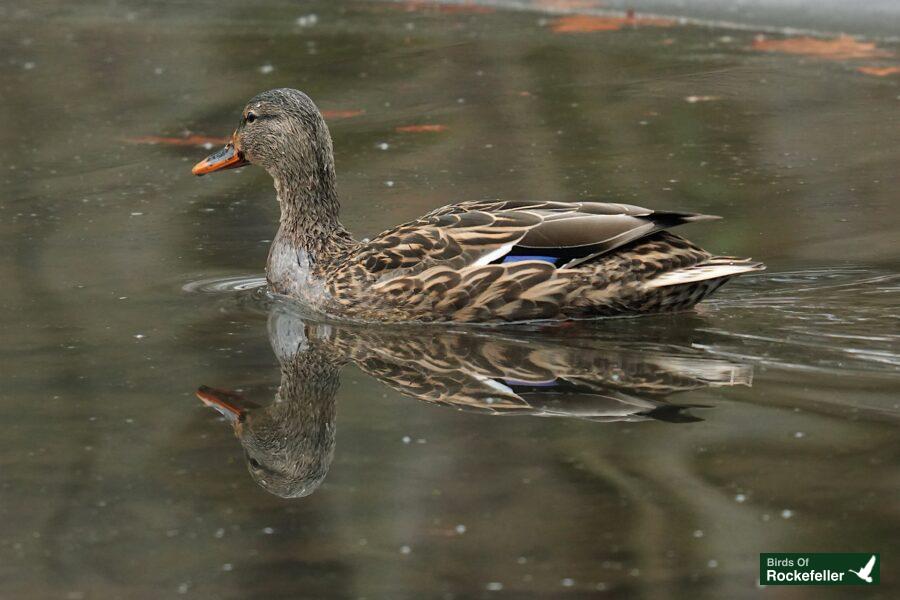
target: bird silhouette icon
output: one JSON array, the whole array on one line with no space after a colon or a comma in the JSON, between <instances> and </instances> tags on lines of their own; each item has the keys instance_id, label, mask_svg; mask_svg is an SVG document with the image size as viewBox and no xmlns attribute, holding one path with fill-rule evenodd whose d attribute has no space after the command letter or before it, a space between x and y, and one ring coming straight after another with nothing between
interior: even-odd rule
<instances>
[{"instance_id":1,"label":"bird silhouette icon","mask_svg":"<svg viewBox=\"0 0 900 600\"><path fill-rule=\"evenodd\" d=\"M872 555L866 565L858 571L851 569L847 570L855 574L859 577L859 578L868 583L872 583L873 579L871 576L871 573L874 567L876 560L876 556Z\"/></svg>"}]
</instances>

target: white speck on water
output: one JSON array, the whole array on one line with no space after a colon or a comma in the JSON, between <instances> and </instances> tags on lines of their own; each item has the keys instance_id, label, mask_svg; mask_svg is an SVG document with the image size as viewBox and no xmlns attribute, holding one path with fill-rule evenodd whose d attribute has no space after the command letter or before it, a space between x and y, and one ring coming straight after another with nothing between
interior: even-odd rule
<instances>
[{"instance_id":1,"label":"white speck on water","mask_svg":"<svg viewBox=\"0 0 900 600\"><path fill-rule=\"evenodd\" d=\"M145 213L141 212L131 212L130 215L133 216L141 216Z\"/></svg>"},{"instance_id":2,"label":"white speck on water","mask_svg":"<svg viewBox=\"0 0 900 600\"><path fill-rule=\"evenodd\" d=\"M411 547L407 545L404 545L400 547L400 553L405 555L409 555L411 552Z\"/></svg>"},{"instance_id":3,"label":"white speck on water","mask_svg":"<svg viewBox=\"0 0 900 600\"><path fill-rule=\"evenodd\" d=\"M385 142L381 142L377 144L376 143L376 147L381 150L386 150L390 147L388 143Z\"/></svg>"},{"instance_id":4,"label":"white speck on water","mask_svg":"<svg viewBox=\"0 0 900 600\"><path fill-rule=\"evenodd\" d=\"M220 539L224 537L225 533L225 529L223 528L218 528L214 534L214 537Z\"/></svg>"},{"instance_id":5,"label":"white speck on water","mask_svg":"<svg viewBox=\"0 0 900 600\"><path fill-rule=\"evenodd\" d=\"M263 527L262 532L266 535L271 535L275 533L275 529L272 527Z\"/></svg>"},{"instance_id":6,"label":"white speck on water","mask_svg":"<svg viewBox=\"0 0 900 600\"><path fill-rule=\"evenodd\" d=\"M427 440L423 438L418 438L416 441L417 444L423 444L427 443Z\"/></svg>"},{"instance_id":7,"label":"white speck on water","mask_svg":"<svg viewBox=\"0 0 900 600\"><path fill-rule=\"evenodd\" d=\"M30 62L25 62L23 65L23 69L27 70L31 70L35 68L37 63L33 62L29 61Z\"/></svg>"},{"instance_id":8,"label":"white speck on water","mask_svg":"<svg viewBox=\"0 0 900 600\"><path fill-rule=\"evenodd\" d=\"M806 434L805 433L801 431L798 431L794 433L794 437L798 439L804 438Z\"/></svg>"},{"instance_id":9,"label":"white speck on water","mask_svg":"<svg viewBox=\"0 0 900 600\"><path fill-rule=\"evenodd\" d=\"M222 565L221 570L227 572L228 572L232 571L234 567L232 563L226 563Z\"/></svg>"},{"instance_id":10,"label":"white speck on water","mask_svg":"<svg viewBox=\"0 0 900 600\"><path fill-rule=\"evenodd\" d=\"M526 564L528 559L526 557L522 556L521 556L517 558L517 563L521 565L522 564Z\"/></svg>"},{"instance_id":11,"label":"white speck on water","mask_svg":"<svg viewBox=\"0 0 900 600\"><path fill-rule=\"evenodd\" d=\"M401 440L404 444L408 444L411 443L412 440L410 436L403 436L403 438L401 438Z\"/></svg>"},{"instance_id":12,"label":"white speck on water","mask_svg":"<svg viewBox=\"0 0 900 600\"><path fill-rule=\"evenodd\" d=\"M146 335L142 334L135 334L133 337L136 339L144 339Z\"/></svg>"},{"instance_id":13,"label":"white speck on water","mask_svg":"<svg viewBox=\"0 0 900 600\"><path fill-rule=\"evenodd\" d=\"M608 587L606 583L600 582L595 585L595 589L598 591L606 591Z\"/></svg>"},{"instance_id":14,"label":"white speck on water","mask_svg":"<svg viewBox=\"0 0 900 600\"><path fill-rule=\"evenodd\" d=\"M465 98L460 97L460 98L457 99L457 103L459 104L463 104L466 102Z\"/></svg>"},{"instance_id":15,"label":"white speck on water","mask_svg":"<svg viewBox=\"0 0 900 600\"><path fill-rule=\"evenodd\" d=\"M685 101L691 104L694 104L700 102L707 102L712 101L719 100L719 97L715 96L707 95L692 95L684 98Z\"/></svg>"},{"instance_id":16,"label":"white speck on water","mask_svg":"<svg viewBox=\"0 0 900 600\"><path fill-rule=\"evenodd\" d=\"M205 142L202 146L204 149L209 150L213 148L214 146L213 144L209 142Z\"/></svg>"},{"instance_id":17,"label":"white speck on water","mask_svg":"<svg viewBox=\"0 0 900 600\"><path fill-rule=\"evenodd\" d=\"M742 503L746 501L746 495L740 493L735 495L735 501L739 503Z\"/></svg>"},{"instance_id":18,"label":"white speck on water","mask_svg":"<svg viewBox=\"0 0 900 600\"><path fill-rule=\"evenodd\" d=\"M794 512L792 510L788 509L784 509L781 513L781 517L784 519L789 519L793 517L794 516Z\"/></svg>"},{"instance_id":19,"label":"white speck on water","mask_svg":"<svg viewBox=\"0 0 900 600\"><path fill-rule=\"evenodd\" d=\"M456 533L461 535L465 533L466 531L466 526L463 524L457 524L455 528Z\"/></svg>"},{"instance_id":20,"label":"white speck on water","mask_svg":"<svg viewBox=\"0 0 900 600\"><path fill-rule=\"evenodd\" d=\"M307 14L309 15L304 15L296 19L296 24L301 27L310 27L316 25L318 22L318 16L315 14Z\"/></svg>"},{"instance_id":21,"label":"white speck on water","mask_svg":"<svg viewBox=\"0 0 900 600\"><path fill-rule=\"evenodd\" d=\"M717 568L718 566L718 561L714 559L710 559L707 564L708 568Z\"/></svg>"},{"instance_id":22,"label":"white speck on water","mask_svg":"<svg viewBox=\"0 0 900 600\"><path fill-rule=\"evenodd\" d=\"M154 68L154 74L158 76L163 74L165 70L165 69L161 67L158 67Z\"/></svg>"},{"instance_id":23,"label":"white speck on water","mask_svg":"<svg viewBox=\"0 0 900 600\"><path fill-rule=\"evenodd\" d=\"M763 514L761 518L762 518L763 521L768 522L770 519L771 518L769 514Z\"/></svg>"},{"instance_id":24,"label":"white speck on water","mask_svg":"<svg viewBox=\"0 0 900 600\"><path fill-rule=\"evenodd\" d=\"M394 187L395 183L394 181L390 180L384 182L387 187Z\"/></svg>"},{"instance_id":25,"label":"white speck on water","mask_svg":"<svg viewBox=\"0 0 900 600\"><path fill-rule=\"evenodd\" d=\"M273 65L272 65L268 63L263 65L258 68L258 71L263 74L268 74L272 73L275 69Z\"/></svg>"},{"instance_id":26,"label":"white speck on water","mask_svg":"<svg viewBox=\"0 0 900 600\"><path fill-rule=\"evenodd\" d=\"M570 578L565 578L561 580L561 585L564 587L570 587L574 586L575 582L574 579Z\"/></svg>"},{"instance_id":27,"label":"white speck on water","mask_svg":"<svg viewBox=\"0 0 900 600\"><path fill-rule=\"evenodd\" d=\"M490 591L501 591L503 588L503 584L500 582L490 582L486 585L486 589Z\"/></svg>"},{"instance_id":28,"label":"white speck on water","mask_svg":"<svg viewBox=\"0 0 900 600\"><path fill-rule=\"evenodd\" d=\"M188 592L189 588L190 587L188 583L184 582L184 583L179 584L177 588L177 593L181 594L185 594Z\"/></svg>"},{"instance_id":29,"label":"white speck on water","mask_svg":"<svg viewBox=\"0 0 900 600\"><path fill-rule=\"evenodd\" d=\"M704 532L703 531L698 529L693 532L693 537L698 539L703 537L704 536Z\"/></svg>"}]
</instances>

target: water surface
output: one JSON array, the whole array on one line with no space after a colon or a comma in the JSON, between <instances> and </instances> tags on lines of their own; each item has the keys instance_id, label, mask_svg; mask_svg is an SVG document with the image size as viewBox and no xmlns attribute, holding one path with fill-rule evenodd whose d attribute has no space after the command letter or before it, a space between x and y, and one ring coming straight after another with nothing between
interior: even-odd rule
<instances>
[{"instance_id":1,"label":"water surface","mask_svg":"<svg viewBox=\"0 0 900 600\"><path fill-rule=\"evenodd\" d=\"M0 596L6 598L204 598L757 597L779 592L756 588L760 551L898 552L898 219L898 78L862 75L857 66L894 64L896 58L827 60L752 51L753 33L687 26L641 27L576 34L555 33L552 15L367 2L342 4L267 2L0 4L0 97L6 117L0 136L1 409L6 439L0 484ZM194 179L189 168L234 127L245 99L275 86L299 87L330 113L345 225L364 237L446 203L475 198L599 199L723 215L725 220L686 227L679 231L716 253L755 257L770 270L731 283L693 313L514 330L368 329L313 322L257 287L278 216L269 178L257 168ZM300 449L281 462L304 465L302 483L268 492L248 470L248 458L227 419L194 396L202 385L238 393L248 410L265 411L276 395L299 411L279 417ZM841 589L792 588L792 598L844 597ZM890 598L896 570L886 565L880 589L853 591Z\"/></svg>"}]
</instances>

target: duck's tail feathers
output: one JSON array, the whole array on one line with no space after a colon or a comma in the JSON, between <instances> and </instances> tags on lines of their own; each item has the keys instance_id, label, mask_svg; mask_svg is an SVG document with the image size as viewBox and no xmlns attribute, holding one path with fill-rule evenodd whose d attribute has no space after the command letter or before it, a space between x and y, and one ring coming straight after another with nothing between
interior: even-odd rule
<instances>
[{"instance_id":1,"label":"duck's tail feathers","mask_svg":"<svg viewBox=\"0 0 900 600\"><path fill-rule=\"evenodd\" d=\"M670 271L653 278L645 284L648 289L661 288L728 278L741 274L765 270L765 265L759 262L755 262L748 258L742 258L723 256L715 256L699 264Z\"/></svg>"}]
</instances>

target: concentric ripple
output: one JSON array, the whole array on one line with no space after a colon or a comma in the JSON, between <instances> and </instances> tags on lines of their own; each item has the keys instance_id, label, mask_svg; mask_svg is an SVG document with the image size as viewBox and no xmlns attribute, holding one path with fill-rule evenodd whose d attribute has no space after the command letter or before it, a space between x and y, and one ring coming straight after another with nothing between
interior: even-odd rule
<instances>
[{"instance_id":1,"label":"concentric ripple","mask_svg":"<svg viewBox=\"0 0 900 600\"><path fill-rule=\"evenodd\" d=\"M209 278L190 282L182 286L183 291L191 293L198 293L217 294L250 291L266 287L266 280L264 276L252 275L240 275L238 276Z\"/></svg>"}]
</instances>

